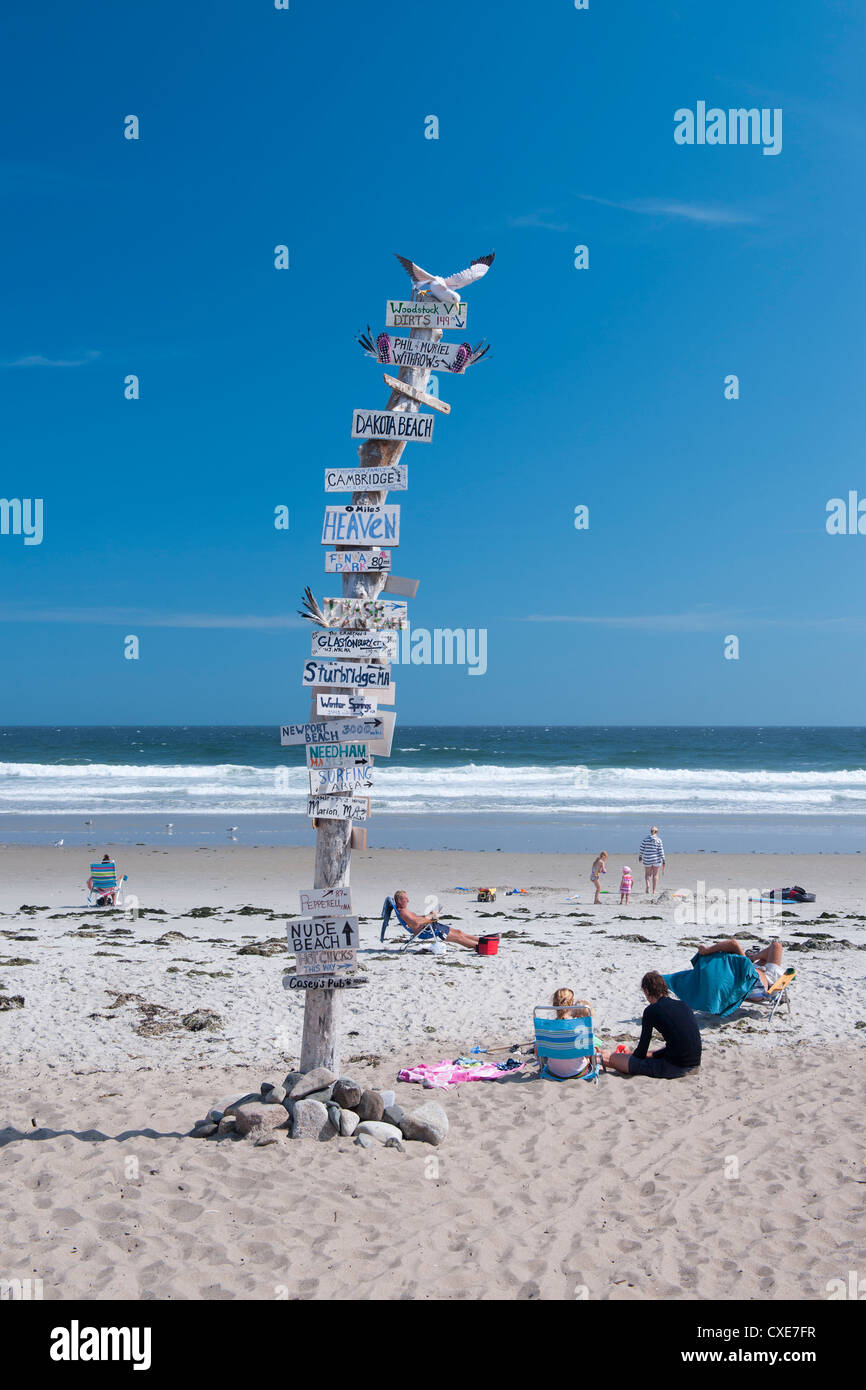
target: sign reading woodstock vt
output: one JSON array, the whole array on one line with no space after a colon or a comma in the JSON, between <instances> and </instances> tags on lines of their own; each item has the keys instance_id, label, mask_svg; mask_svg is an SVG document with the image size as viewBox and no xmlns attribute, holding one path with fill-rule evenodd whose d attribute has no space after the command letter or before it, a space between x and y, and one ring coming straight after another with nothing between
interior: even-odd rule
<instances>
[{"instance_id":1,"label":"sign reading woodstock vt","mask_svg":"<svg viewBox=\"0 0 866 1390\"><path fill-rule=\"evenodd\" d=\"M311 637L311 656L333 656L392 659L397 658L399 638L396 632L390 631L379 632L365 629L328 628L315 630Z\"/></svg>"},{"instance_id":2,"label":"sign reading woodstock vt","mask_svg":"<svg viewBox=\"0 0 866 1390\"><path fill-rule=\"evenodd\" d=\"M322 612L332 628L346 623L353 628L370 628L378 630L404 629L408 622L408 611L406 602L402 600L368 599L349 597L325 597L322 601Z\"/></svg>"},{"instance_id":3,"label":"sign reading woodstock vt","mask_svg":"<svg viewBox=\"0 0 866 1390\"><path fill-rule=\"evenodd\" d=\"M435 416L401 411L377 411L355 408L353 415L351 439L376 439L404 441L432 442Z\"/></svg>"},{"instance_id":4,"label":"sign reading woodstock vt","mask_svg":"<svg viewBox=\"0 0 866 1390\"><path fill-rule=\"evenodd\" d=\"M408 489L408 464L393 464L380 466L345 468L326 468L324 476L324 487L326 492L388 491L402 491Z\"/></svg>"},{"instance_id":5,"label":"sign reading woodstock vt","mask_svg":"<svg viewBox=\"0 0 866 1390\"><path fill-rule=\"evenodd\" d=\"M341 793L347 795L361 795L373 785L373 767L369 765L363 766L315 768L308 768L311 794L326 793Z\"/></svg>"},{"instance_id":6,"label":"sign reading woodstock vt","mask_svg":"<svg viewBox=\"0 0 866 1390\"><path fill-rule=\"evenodd\" d=\"M463 301L440 301L428 299L418 301L388 300L386 304L386 317L385 322L387 327L414 328L432 328L446 330L466 328L467 319L467 304Z\"/></svg>"},{"instance_id":7,"label":"sign reading woodstock vt","mask_svg":"<svg viewBox=\"0 0 866 1390\"><path fill-rule=\"evenodd\" d=\"M371 549L362 550L329 551L325 553L325 573L346 573L391 571L391 550Z\"/></svg>"},{"instance_id":8,"label":"sign reading woodstock vt","mask_svg":"<svg viewBox=\"0 0 866 1390\"><path fill-rule=\"evenodd\" d=\"M347 689L356 689L387 690L391 685L391 676L390 667L350 661L309 660L304 663L302 682L302 686L328 686ZM330 712L319 709L319 713Z\"/></svg>"},{"instance_id":9,"label":"sign reading woodstock vt","mask_svg":"<svg viewBox=\"0 0 866 1390\"><path fill-rule=\"evenodd\" d=\"M370 812L369 799L364 797L317 795L310 795L307 800L307 816L316 819L336 819L362 822L369 819Z\"/></svg>"},{"instance_id":10,"label":"sign reading woodstock vt","mask_svg":"<svg viewBox=\"0 0 866 1390\"><path fill-rule=\"evenodd\" d=\"M397 546L399 542L400 520L400 506L383 505L368 508L326 506L321 543L326 545L337 544L368 544L380 546Z\"/></svg>"}]
</instances>

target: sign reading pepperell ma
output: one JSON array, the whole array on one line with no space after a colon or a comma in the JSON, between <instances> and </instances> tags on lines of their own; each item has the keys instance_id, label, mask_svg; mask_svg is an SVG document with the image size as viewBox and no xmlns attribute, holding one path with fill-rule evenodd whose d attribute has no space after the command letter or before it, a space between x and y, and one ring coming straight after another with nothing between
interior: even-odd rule
<instances>
[{"instance_id":1,"label":"sign reading pepperell ma","mask_svg":"<svg viewBox=\"0 0 866 1390\"><path fill-rule=\"evenodd\" d=\"M338 913L351 913L352 909L351 888L348 885L328 888L305 890L299 890L300 909L302 914L332 916Z\"/></svg>"}]
</instances>

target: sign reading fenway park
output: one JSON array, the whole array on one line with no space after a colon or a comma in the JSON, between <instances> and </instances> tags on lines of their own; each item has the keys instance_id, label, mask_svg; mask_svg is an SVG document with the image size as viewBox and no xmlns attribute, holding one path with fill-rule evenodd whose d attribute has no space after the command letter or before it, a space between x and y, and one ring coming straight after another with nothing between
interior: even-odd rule
<instances>
[{"instance_id":1,"label":"sign reading fenway park","mask_svg":"<svg viewBox=\"0 0 866 1390\"><path fill-rule=\"evenodd\" d=\"M391 570L391 551L379 549L327 551L325 555L325 573L350 573L387 572Z\"/></svg>"},{"instance_id":2,"label":"sign reading fenway park","mask_svg":"<svg viewBox=\"0 0 866 1390\"><path fill-rule=\"evenodd\" d=\"M375 411L356 408L353 413L352 432L350 436L354 439L377 439L403 441L432 442L433 436L434 416L406 411Z\"/></svg>"}]
</instances>

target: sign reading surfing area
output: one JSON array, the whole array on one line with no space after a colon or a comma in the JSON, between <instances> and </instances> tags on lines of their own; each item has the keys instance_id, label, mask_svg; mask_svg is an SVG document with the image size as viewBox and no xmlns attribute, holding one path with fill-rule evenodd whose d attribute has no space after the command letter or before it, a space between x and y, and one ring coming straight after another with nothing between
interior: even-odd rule
<instances>
[{"instance_id":1,"label":"sign reading surfing area","mask_svg":"<svg viewBox=\"0 0 866 1390\"><path fill-rule=\"evenodd\" d=\"M313 768L309 768L310 794L315 794L332 792L350 795L363 793L373 786L373 768L369 764L364 766Z\"/></svg>"},{"instance_id":2,"label":"sign reading surfing area","mask_svg":"<svg viewBox=\"0 0 866 1390\"><path fill-rule=\"evenodd\" d=\"M383 505L369 510L361 511L345 507L327 506L325 510L321 543L326 545L339 544L368 544L380 546L397 546L399 542L400 520L400 506Z\"/></svg>"},{"instance_id":3,"label":"sign reading surfing area","mask_svg":"<svg viewBox=\"0 0 866 1390\"><path fill-rule=\"evenodd\" d=\"M440 301L428 299L418 301L388 300L386 304L386 327L415 328L432 328L446 330L466 328L467 319L467 304L463 301Z\"/></svg>"},{"instance_id":4,"label":"sign reading surfing area","mask_svg":"<svg viewBox=\"0 0 866 1390\"><path fill-rule=\"evenodd\" d=\"M391 571L391 550L371 549L362 550L329 551L325 553L325 573L356 573Z\"/></svg>"},{"instance_id":5,"label":"sign reading surfing area","mask_svg":"<svg viewBox=\"0 0 866 1390\"><path fill-rule=\"evenodd\" d=\"M408 465L394 464L377 467L355 468L327 468L324 475L326 492L386 491L402 491L408 489Z\"/></svg>"},{"instance_id":6,"label":"sign reading surfing area","mask_svg":"<svg viewBox=\"0 0 866 1390\"><path fill-rule=\"evenodd\" d=\"M428 415L406 411L376 411L356 408L353 413L351 438L355 439L400 440L422 442L432 442L435 419L432 415Z\"/></svg>"}]
</instances>

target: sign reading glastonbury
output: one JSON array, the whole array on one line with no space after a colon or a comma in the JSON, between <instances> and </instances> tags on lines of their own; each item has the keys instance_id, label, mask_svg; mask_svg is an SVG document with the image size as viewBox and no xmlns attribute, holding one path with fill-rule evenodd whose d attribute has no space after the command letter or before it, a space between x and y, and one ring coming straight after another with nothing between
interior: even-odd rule
<instances>
[{"instance_id":1,"label":"sign reading glastonbury","mask_svg":"<svg viewBox=\"0 0 866 1390\"><path fill-rule=\"evenodd\" d=\"M399 600L368 599L345 597L325 597L322 602L322 611L331 628L345 624L355 628L368 627L379 630L404 629L408 622L407 602Z\"/></svg>"},{"instance_id":2,"label":"sign reading glastonbury","mask_svg":"<svg viewBox=\"0 0 866 1390\"><path fill-rule=\"evenodd\" d=\"M399 544L400 506L384 505L367 510L360 510L351 506L347 507L326 506L322 534L322 544L368 544L380 546L395 546Z\"/></svg>"},{"instance_id":3,"label":"sign reading glastonbury","mask_svg":"<svg viewBox=\"0 0 866 1390\"><path fill-rule=\"evenodd\" d=\"M408 464L394 464L377 467L327 468L324 475L326 492L387 491L403 491L408 489ZM433 417L414 416L416 419Z\"/></svg>"},{"instance_id":4,"label":"sign reading glastonbury","mask_svg":"<svg viewBox=\"0 0 866 1390\"><path fill-rule=\"evenodd\" d=\"M329 551L325 553L325 573L349 573L386 572L391 570L391 550L370 549L361 550Z\"/></svg>"},{"instance_id":5,"label":"sign reading glastonbury","mask_svg":"<svg viewBox=\"0 0 866 1390\"><path fill-rule=\"evenodd\" d=\"M374 411L355 408L353 414L351 438L355 439L382 439L386 440L432 442L435 420L433 416L405 411Z\"/></svg>"},{"instance_id":6,"label":"sign reading glastonbury","mask_svg":"<svg viewBox=\"0 0 866 1390\"><path fill-rule=\"evenodd\" d=\"M387 327L442 329L440 330L465 329L467 321L467 305L465 301L441 301L428 298L421 300L388 300L386 304L386 317L385 322Z\"/></svg>"},{"instance_id":7,"label":"sign reading glastonbury","mask_svg":"<svg viewBox=\"0 0 866 1390\"><path fill-rule=\"evenodd\" d=\"M398 638L396 632L390 631L378 632L374 630L360 629L330 628L316 630L311 637L311 656L335 656L392 659L397 657Z\"/></svg>"}]
</instances>

